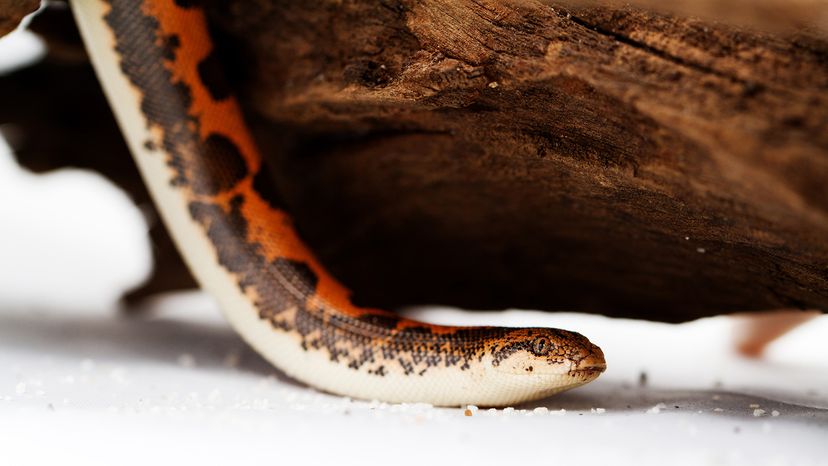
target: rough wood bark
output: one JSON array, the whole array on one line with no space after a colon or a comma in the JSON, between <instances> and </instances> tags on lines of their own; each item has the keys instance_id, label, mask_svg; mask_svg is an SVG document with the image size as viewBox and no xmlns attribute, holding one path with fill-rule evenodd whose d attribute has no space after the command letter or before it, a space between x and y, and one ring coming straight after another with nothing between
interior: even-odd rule
<instances>
[{"instance_id":1,"label":"rough wood bark","mask_svg":"<svg viewBox=\"0 0 828 466\"><path fill-rule=\"evenodd\" d=\"M236 78L271 162L274 179L305 236L334 271L356 289L358 300L379 306L438 301L475 307L518 306L583 310L667 320L682 320L723 311L791 307L828 308L828 44L817 35L803 32L764 33L626 8L566 8L515 0L339 1L286 2L266 1L212 2L213 20L232 45L233 57L251 64Z\"/></svg>"},{"instance_id":2,"label":"rough wood bark","mask_svg":"<svg viewBox=\"0 0 828 466\"><path fill-rule=\"evenodd\" d=\"M208 1L231 83L240 93L268 159L274 186L296 216L301 232L362 303L386 306L433 302L488 308L514 306L587 311L678 322L724 311L782 308L828 308L828 63L828 46L818 31L776 31L748 21L750 30L621 7L576 7L521 0L334 1Z\"/></svg>"},{"instance_id":3,"label":"rough wood bark","mask_svg":"<svg viewBox=\"0 0 828 466\"><path fill-rule=\"evenodd\" d=\"M10 32L16 28L24 16L36 10L40 4L40 0L0 0L0 37Z\"/></svg>"}]
</instances>

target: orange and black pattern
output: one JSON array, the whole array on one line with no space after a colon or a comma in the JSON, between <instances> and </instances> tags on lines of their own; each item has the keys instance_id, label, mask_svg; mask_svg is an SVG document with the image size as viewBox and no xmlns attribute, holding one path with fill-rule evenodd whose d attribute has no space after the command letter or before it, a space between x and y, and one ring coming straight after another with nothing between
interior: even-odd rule
<instances>
[{"instance_id":1,"label":"orange and black pattern","mask_svg":"<svg viewBox=\"0 0 828 466\"><path fill-rule=\"evenodd\" d=\"M332 362L379 377L393 371L418 377L437 367L465 370L488 354L495 365L517 351L525 350L552 362L585 358L593 346L579 334L553 329L512 329L489 327L443 327L407 320L385 311L359 308L350 303L348 291L329 275L295 233L291 220L263 179L262 160L243 121L239 107L221 76L221 70L207 34L203 10L189 0L108 0L109 10L104 19L113 33L122 71L141 95L141 109L154 140L145 141L145 147L164 159L171 172L170 184L185 193L192 219L200 225L215 249L220 264L236 278L238 287L254 304L261 319L269 321L274 331L294 333L305 351L324 351Z\"/></svg>"}]
</instances>

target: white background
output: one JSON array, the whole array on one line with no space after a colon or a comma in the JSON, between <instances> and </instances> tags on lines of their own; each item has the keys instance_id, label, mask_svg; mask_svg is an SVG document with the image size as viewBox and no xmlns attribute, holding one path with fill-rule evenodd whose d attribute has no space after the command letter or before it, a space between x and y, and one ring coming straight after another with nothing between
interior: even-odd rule
<instances>
[{"instance_id":1,"label":"white background","mask_svg":"<svg viewBox=\"0 0 828 466\"><path fill-rule=\"evenodd\" d=\"M222 320L212 299L198 292L174 294L148 303L146 313L127 319L116 302L123 291L138 284L151 270L145 221L125 195L97 175L67 169L37 177L18 168L4 143L0 143L0 465L41 464L261 464L421 464L427 463L567 465L609 464L828 465L828 317L812 321L775 342L761 360L744 359L732 351L735 319L723 317L679 325L608 319L598 316L531 312L477 313L435 308L407 310L410 315L433 322L562 327L582 332L606 351L609 369L597 381L580 389L513 410L474 410L469 418L462 409L438 409L423 405L395 405L351 400L320 393L287 379L247 348ZM0 69L8 70L36 57L40 46L32 36L18 34L0 41Z\"/></svg>"}]
</instances>

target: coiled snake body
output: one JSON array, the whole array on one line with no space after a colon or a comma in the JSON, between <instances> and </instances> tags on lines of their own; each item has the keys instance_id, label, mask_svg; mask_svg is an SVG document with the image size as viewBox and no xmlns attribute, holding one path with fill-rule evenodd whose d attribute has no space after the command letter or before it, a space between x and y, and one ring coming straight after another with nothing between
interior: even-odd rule
<instances>
[{"instance_id":1,"label":"coiled snake body","mask_svg":"<svg viewBox=\"0 0 828 466\"><path fill-rule=\"evenodd\" d=\"M237 101L221 86L215 86L215 62L203 10L184 0L75 0L72 6L98 74L144 178L180 250L202 286L216 296L229 322L259 353L288 374L315 387L343 395L394 402L424 402L440 405L471 404L501 406L543 397L590 382L606 368L601 350L578 333L546 328L452 327L431 325L401 318L391 312L355 307L349 300L349 293L322 266L295 233L290 218L269 192L263 179L262 160L243 121Z\"/></svg>"}]
</instances>

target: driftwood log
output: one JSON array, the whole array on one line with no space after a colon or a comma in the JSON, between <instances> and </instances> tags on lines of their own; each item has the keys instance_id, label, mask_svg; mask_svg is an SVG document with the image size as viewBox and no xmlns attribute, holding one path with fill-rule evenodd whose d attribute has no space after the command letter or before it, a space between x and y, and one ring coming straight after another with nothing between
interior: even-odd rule
<instances>
[{"instance_id":1,"label":"driftwood log","mask_svg":"<svg viewBox=\"0 0 828 466\"><path fill-rule=\"evenodd\" d=\"M585 6L517 0L334 1L206 1L219 46L216 63L228 70L228 83L239 95L267 159L273 187L294 214L301 233L333 272L354 290L358 303L387 307L438 302L476 308L520 307L583 311L667 321L681 321L723 312L788 308L828 309L828 48L820 15L792 12L772 28L750 16L731 15L719 22L691 17L624 6ZM0 93L11 92L13 75L0 81ZM820 13L823 2L800 0ZM13 118L14 109L4 105L3 118Z\"/></svg>"},{"instance_id":2,"label":"driftwood log","mask_svg":"<svg viewBox=\"0 0 828 466\"><path fill-rule=\"evenodd\" d=\"M40 0L0 0L0 36L7 34L16 28L24 16L37 10Z\"/></svg>"}]
</instances>

